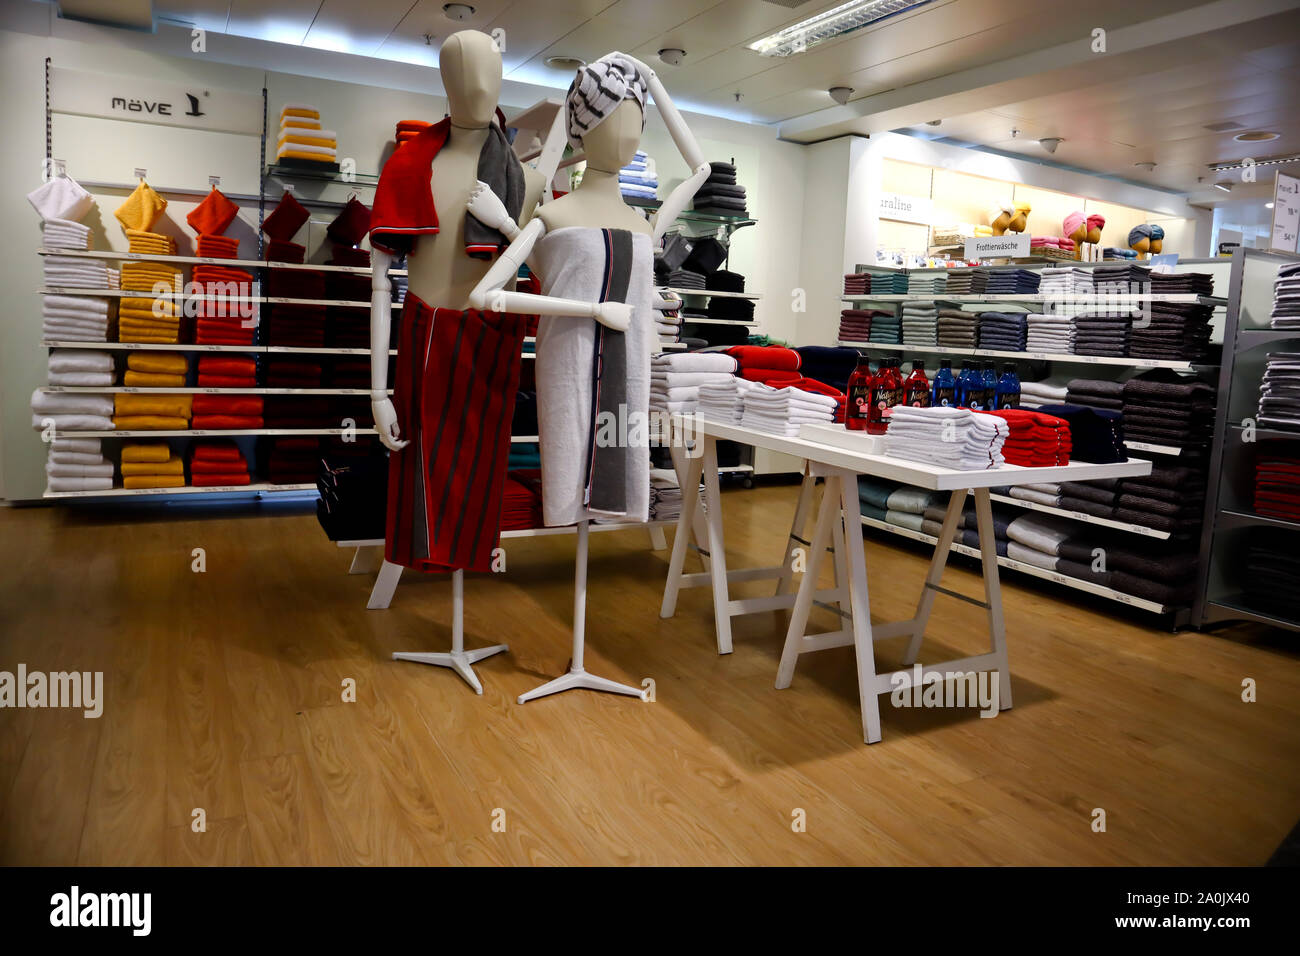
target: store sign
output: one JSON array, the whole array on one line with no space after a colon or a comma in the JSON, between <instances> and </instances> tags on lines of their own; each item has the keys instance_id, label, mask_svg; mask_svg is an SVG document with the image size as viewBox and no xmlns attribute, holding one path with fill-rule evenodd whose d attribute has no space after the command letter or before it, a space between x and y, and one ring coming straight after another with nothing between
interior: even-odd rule
<instances>
[{"instance_id":1,"label":"store sign","mask_svg":"<svg viewBox=\"0 0 1300 956\"><path fill-rule=\"evenodd\" d=\"M1007 258L1026 257L1030 255L1030 236L1024 233L1019 234L1007 234L1002 236L974 237L966 240L964 250L965 257L969 260L976 260L988 258Z\"/></svg>"},{"instance_id":2,"label":"store sign","mask_svg":"<svg viewBox=\"0 0 1300 956\"><path fill-rule=\"evenodd\" d=\"M1276 177L1272 229L1270 244L1272 250L1295 254L1300 250L1300 179L1278 173Z\"/></svg>"},{"instance_id":3,"label":"store sign","mask_svg":"<svg viewBox=\"0 0 1300 956\"><path fill-rule=\"evenodd\" d=\"M925 197L919 197L888 193L880 193L877 204L878 218L882 219L930 225L932 216L932 199Z\"/></svg>"},{"instance_id":4,"label":"store sign","mask_svg":"<svg viewBox=\"0 0 1300 956\"><path fill-rule=\"evenodd\" d=\"M54 112L196 129L257 135L262 129L262 97L258 95L208 87L202 84L185 85L113 74L98 74L53 67L51 71L51 107Z\"/></svg>"}]
</instances>

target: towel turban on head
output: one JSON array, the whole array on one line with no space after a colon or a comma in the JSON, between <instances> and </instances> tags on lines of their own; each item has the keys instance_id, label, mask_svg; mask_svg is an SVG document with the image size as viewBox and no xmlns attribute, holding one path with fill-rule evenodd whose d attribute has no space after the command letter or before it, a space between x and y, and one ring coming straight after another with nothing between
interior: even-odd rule
<instances>
[{"instance_id":1,"label":"towel turban on head","mask_svg":"<svg viewBox=\"0 0 1300 956\"><path fill-rule=\"evenodd\" d=\"M1128 236L1128 243L1130 247L1134 246L1140 241L1145 238L1150 239L1152 235L1152 231L1150 226L1145 224L1141 224L1132 228Z\"/></svg>"},{"instance_id":2,"label":"towel turban on head","mask_svg":"<svg viewBox=\"0 0 1300 956\"><path fill-rule=\"evenodd\" d=\"M1105 216L1098 214L1092 214L1087 217L1087 223L1089 230L1096 229L1100 229L1104 228L1106 221Z\"/></svg>"},{"instance_id":3,"label":"towel turban on head","mask_svg":"<svg viewBox=\"0 0 1300 956\"><path fill-rule=\"evenodd\" d=\"M1162 226L1152 224L1149 228L1150 230L1150 236L1153 241L1163 240L1165 237L1165 232Z\"/></svg>"},{"instance_id":4,"label":"towel turban on head","mask_svg":"<svg viewBox=\"0 0 1300 956\"><path fill-rule=\"evenodd\" d=\"M1085 213L1079 211L1074 211L1067 215L1063 222L1063 235L1069 237L1085 225L1086 221Z\"/></svg>"},{"instance_id":5,"label":"towel turban on head","mask_svg":"<svg viewBox=\"0 0 1300 956\"><path fill-rule=\"evenodd\" d=\"M627 99L635 100L641 108L643 131L645 123L645 110L648 91L648 79L638 63L620 52L612 52L591 63L579 68L565 99L568 142L575 151L582 150L582 137L606 119Z\"/></svg>"}]
</instances>

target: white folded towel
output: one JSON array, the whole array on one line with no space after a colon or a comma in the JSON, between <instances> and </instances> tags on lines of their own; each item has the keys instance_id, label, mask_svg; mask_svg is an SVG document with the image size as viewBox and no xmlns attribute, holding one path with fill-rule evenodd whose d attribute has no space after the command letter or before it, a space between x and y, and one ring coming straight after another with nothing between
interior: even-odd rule
<instances>
[{"instance_id":1,"label":"white folded towel","mask_svg":"<svg viewBox=\"0 0 1300 956\"><path fill-rule=\"evenodd\" d=\"M293 127L282 127L278 136L277 145L283 145L289 135L291 135L322 139L337 140L337 135L336 131L316 129L307 130ZM290 144L294 149L302 144Z\"/></svg>"},{"instance_id":2,"label":"white folded towel","mask_svg":"<svg viewBox=\"0 0 1300 956\"><path fill-rule=\"evenodd\" d=\"M102 449L102 439L94 438L81 438L69 439L56 437L50 444L51 450L57 452L76 452L88 454L100 454Z\"/></svg>"},{"instance_id":3,"label":"white folded towel","mask_svg":"<svg viewBox=\"0 0 1300 956\"><path fill-rule=\"evenodd\" d=\"M93 202L91 195L70 177L63 175L51 179L27 195L28 200L43 220L80 220L91 209Z\"/></svg>"},{"instance_id":4,"label":"white folded towel","mask_svg":"<svg viewBox=\"0 0 1300 956\"><path fill-rule=\"evenodd\" d=\"M291 144L284 144L279 147L279 152L282 153L286 151L302 152L314 155L319 155L322 159L336 157L336 148L322 147L293 143Z\"/></svg>"},{"instance_id":5,"label":"white folded towel","mask_svg":"<svg viewBox=\"0 0 1300 956\"><path fill-rule=\"evenodd\" d=\"M114 372L50 372L47 377L48 384L54 386L77 387L112 387L114 383Z\"/></svg>"},{"instance_id":6,"label":"white folded towel","mask_svg":"<svg viewBox=\"0 0 1300 956\"><path fill-rule=\"evenodd\" d=\"M84 372L113 372L115 368L113 355L108 351L73 349L55 349L50 352L48 360L48 370L53 373Z\"/></svg>"},{"instance_id":7,"label":"white folded towel","mask_svg":"<svg viewBox=\"0 0 1300 956\"><path fill-rule=\"evenodd\" d=\"M731 356L718 352L679 352L663 354L654 358L652 362L652 375L654 371L690 372L725 372L734 374L738 367L736 360Z\"/></svg>"},{"instance_id":8,"label":"white folded towel","mask_svg":"<svg viewBox=\"0 0 1300 956\"><path fill-rule=\"evenodd\" d=\"M45 415L97 415L111 418L114 413L114 402L112 396L92 393L72 393L44 392L38 388L32 393L31 406L34 413Z\"/></svg>"},{"instance_id":9,"label":"white folded towel","mask_svg":"<svg viewBox=\"0 0 1300 956\"><path fill-rule=\"evenodd\" d=\"M88 309L105 314L108 312L108 299L94 296L67 296L54 294L44 297L43 306L58 309Z\"/></svg>"},{"instance_id":10,"label":"white folded towel","mask_svg":"<svg viewBox=\"0 0 1300 956\"><path fill-rule=\"evenodd\" d=\"M91 491L112 490L114 480L110 477L89 477L81 478L50 476L48 480L48 487L50 491L57 492Z\"/></svg>"},{"instance_id":11,"label":"white folded towel","mask_svg":"<svg viewBox=\"0 0 1300 956\"><path fill-rule=\"evenodd\" d=\"M728 373L720 372L663 372L654 370L653 365L650 380L652 387L658 382L663 383L668 387L697 386L705 384L718 382L735 377Z\"/></svg>"},{"instance_id":12,"label":"white folded towel","mask_svg":"<svg viewBox=\"0 0 1300 956\"><path fill-rule=\"evenodd\" d=\"M52 422L56 432L63 431L87 431L112 430L114 426L111 418L95 415L65 414L33 414L32 423L34 430L45 430L47 420Z\"/></svg>"},{"instance_id":13,"label":"white folded towel","mask_svg":"<svg viewBox=\"0 0 1300 956\"><path fill-rule=\"evenodd\" d=\"M64 464L51 461L46 464L46 474L52 477L79 478L94 478L101 477L112 478L114 474L114 464L106 463L94 465L82 464Z\"/></svg>"}]
</instances>

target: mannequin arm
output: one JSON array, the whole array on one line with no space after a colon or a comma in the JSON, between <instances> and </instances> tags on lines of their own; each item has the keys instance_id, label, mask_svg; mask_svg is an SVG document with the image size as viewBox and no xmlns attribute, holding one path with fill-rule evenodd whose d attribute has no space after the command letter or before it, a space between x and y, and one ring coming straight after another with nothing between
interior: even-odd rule
<instances>
[{"instance_id":1,"label":"mannequin arm","mask_svg":"<svg viewBox=\"0 0 1300 956\"><path fill-rule=\"evenodd\" d=\"M533 219L520 230L507 249L499 257L469 296L469 306L474 309L540 315L586 317L593 318L617 331L627 331L630 325L631 305L613 302L599 303L509 291L505 291L505 286L516 277L519 266L531 253L536 242L544 233L545 227L539 219Z\"/></svg>"},{"instance_id":2,"label":"mannequin arm","mask_svg":"<svg viewBox=\"0 0 1300 956\"><path fill-rule=\"evenodd\" d=\"M371 404L377 430L382 443L391 450L398 451L409 443L400 439L400 430L392 402L387 393L391 321L391 287L388 273L393 257L379 249L371 249L372 279L371 322Z\"/></svg>"},{"instance_id":3,"label":"mannequin arm","mask_svg":"<svg viewBox=\"0 0 1300 956\"><path fill-rule=\"evenodd\" d=\"M664 201L655 217L653 239L656 250L666 230L685 209L687 204L708 177L710 168L698 143L655 72L641 62L648 77L649 92L679 152L692 170L692 175L673 189Z\"/></svg>"}]
</instances>

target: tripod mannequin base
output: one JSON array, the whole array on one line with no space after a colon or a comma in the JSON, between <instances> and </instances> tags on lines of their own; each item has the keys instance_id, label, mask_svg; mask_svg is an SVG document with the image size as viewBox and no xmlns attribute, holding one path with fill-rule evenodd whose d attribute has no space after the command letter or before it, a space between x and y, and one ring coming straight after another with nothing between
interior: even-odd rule
<instances>
[{"instance_id":1,"label":"tripod mannequin base","mask_svg":"<svg viewBox=\"0 0 1300 956\"><path fill-rule=\"evenodd\" d=\"M588 689L644 698L644 690L590 674L581 668L571 668L568 673L517 697L517 703L522 704L534 699L574 689Z\"/></svg>"},{"instance_id":2,"label":"tripod mannequin base","mask_svg":"<svg viewBox=\"0 0 1300 956\"><path fill-rule=\"evenodd\" d=\"M463 651L439 652L393 652L392 659L416 662L453 669L474 689L475 693L481 695L483 691L482 686L473 670L471 665L486 658L508 650L508 645L500 644L488 647Z\"/></svg>"}]
</instances>

